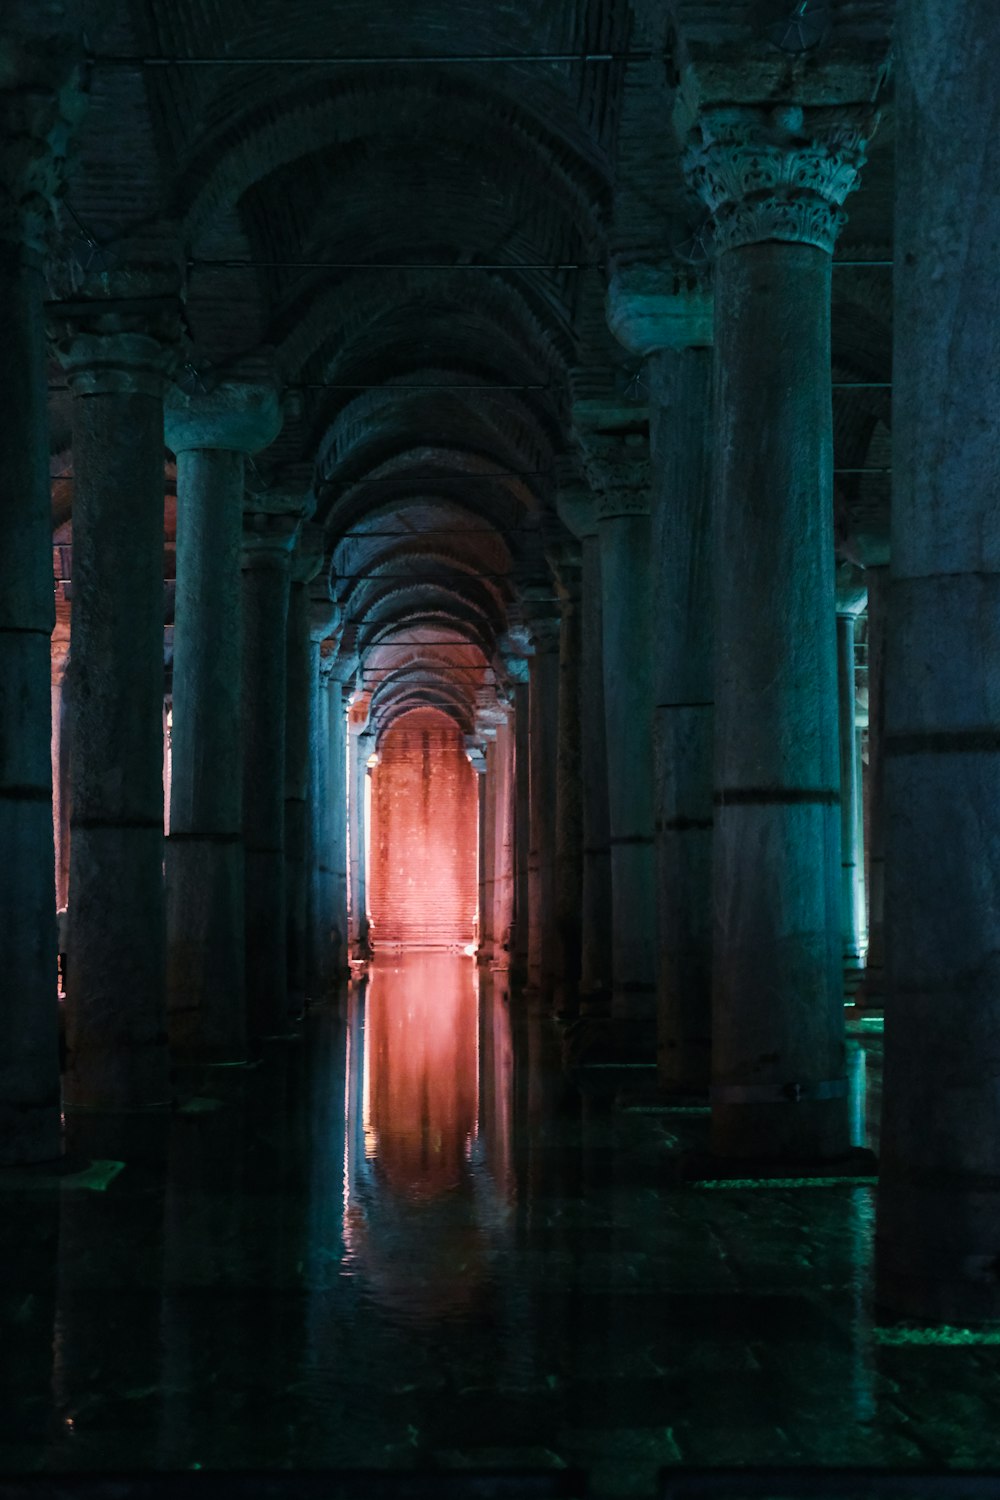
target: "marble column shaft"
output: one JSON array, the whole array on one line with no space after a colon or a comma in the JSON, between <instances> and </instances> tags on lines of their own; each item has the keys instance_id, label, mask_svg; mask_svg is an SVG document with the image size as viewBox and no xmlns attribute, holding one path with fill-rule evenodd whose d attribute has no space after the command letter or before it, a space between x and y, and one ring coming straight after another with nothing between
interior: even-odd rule
<instances>
[{"instance_id":1,"label":"marble column shaft","mask_svg":"<svg viewBox=\"0 0 1000 1500\"><path fill-rule=\"evenodd\" d=\"M369 924L367 910L367 815L366 811L367 761L374 744L374 734L366 731L363 721L349 722L349 808L348 813L350 846L351 954L357 958L370 957Z\"/></svg>"},{"instance_id":2,"label":"marble column shaft","mask_svg":"<svg viewBox=\"0 0 1000 1500\"><path fill-rule=\"evenodd\" d=\"M290 554L295 541L297 522L288 516L251 515L244 527L243 578L243 669L242 673L243 805L245 865L245 923L247 1018L251 1038L284 1033L288 1030L285 864L285 768L287 625L290 584Z\"/></svg>"},{"instance_id":3,"label":"marble column shaft","mask_svg":"<svg viewBox=\"0 0 1000 1500\"><path fill-rule=\"evenodd\" d=\"M163 265L117 271L113 298L104 285L76 301L51 305L57 348L72 390L74 459L72 656L74 660L70 932L66 1013L67 1058L64 1086L65 1105L95 1109L138 1109L165 1105L169 1098L165 1018L163 856L163 629L164 381L172 365L179 329L176 272Z\"/></svg>"},{"instance_id":4,"label":"marble column shaft","mask_svg":"<svg viewBox=\"0 0 1000 1500\"><path fill-rule=\"evenodd\" d=\"M498 726L493 750L496 781L496 823L495 846L493 922L494 945L493 962L495 968L507 969L510 965L514 909L515 857L514 806L514 736L512 720L509 713Z\"/></svg>"},{"instance_id":5,"label":"marble column shaft","mask_svg":"<svg viewBox=\"0 0 1000 1500\"><path fill-rule=\"evenodd\" d=\"M833 465L830 330L831 254L841 219L839 209L863 161L861 117L835 110L761 112L736 108L705 112L686 164L715 219L715 360L716 466L714 479L715 765L712 1141L716 1152L743 1157L826 1158L848 1150L848 1133L840 944L840 813L832 499Z\"/></svg>"},{"instance_id":6,"label":"marble column shaft","mask_svg":"<svg viewBox=\"0 0 1000 1500\"><path fill-rule=\"evenodd\" d=\"M655 1045L656 966L651 655L652 568L648 446L642 438L592 441L587 452L587 471L596 495L601 564L605 724L612 891L612 1017L635 1032L634 1046L643 1051Z\"/></svg>"},{"instance_id":7,"label":"marble column shaft","mask_svg":"<svg viewBox=\"0 0 1000 1500\"><path fill-rule=\"evenodd\" d=\"M883 776L884 759L885 673L885 633L889 567L881 565L866 569L868 596L868 763L867 771L868 831L868 942L863 997L864 1004L878 1006L882 1004L884 993L885 806Z\"/></svg>"},{"instance_id":8,"label":"marble column shaft","mask_svg":"<svg viewBox=\"0 0 1000 1500\"><path fill-rule=\"evenodd\" d=\"M841 904L842 960L845 970L858 970L861 964L863 929L861 898L863 894L863 828L861 814L861 786L859 742L856 724L856 694L855 644L857 616L864 604L864 586L848 579L842 585L838 577L837 608L838 722L841 799Z\"/></svg>"},{"instance_id":9,"label":"marble column shaft","mask_svg":"<svg viewBox=\"0 0 1000 1500\"><path fill-rule=\"evenodd\" d=\"M167 877L167 999L170 1042L174 1056L231 1061L245 1057L247 1048L245 965L241 707L243 638L241 569L245 456L270 444L282 423L277 395L272 385L223 379L209 391L192 395L175 388L170 394L166 415L166 441L177 457L178 505Z\"/></svg>"},{"instance_id":10,"label":"marble column shaft","mask_svg":"<svg viewBox=\"0 0 1000 1500\"><path fill-rule=\"evenodd\" d=\"M167 1104L169 1096L166 1024L163 859L163 709L164 385L179 328L177 299L167 296L58 304L59 350L73 393L73 453L74 457L72 654L74 662L70 921L66 1015L67 1055L64 1088L65 1104L93 1109L135 1109Z\"/></svg>"},{"instance_id":11,"label":"marble column shaft","mask_svg":"<svg viewBox=\"0 0 1000 1500\"><path fill-rule=\"evenodd\" d=\"M896 18L895 106L896 136L893 403L893 472L885 702L886 955L885 1064L876 1250L876 1300L899 1316L960 1324L1000 1318L1000 1207L998 1090L1000 1017L1000 539L996 518L1000 397L1000 307L996 269L1000 198L994 151L1000 10L988 0L956 6L944 0L901 5Z\"/></svg>"},{"instance_id":12,"label":"marble column shaft","mask_svg":"<svg viewBox=\"0 0 1000 1500\"><path fill-rule=\"evenodd\" d=\"M339 679L331 675L326 677L326 702L328 718L327 744L328 764L327 768L328 842L321 860L329 872L331 971L335 981L349 971L347 891L347 839L346 714L343 685Z\"/></svg>"},{"instance_id":13,"label":"marble column shaft","mask_svg":"<svg viewBox=\"0 0 1000 1500\"><path fill-rule=\"evenodd\" d=\"M511 977L513 983L522 984L527 981L528 971L530 885L529 872L530 816L530 716L528 672L527 661L518 659L514 664L514 669L525 674L514 679L514 731L515 735L514 812L515 855L514 866L514 932L512 948Z\"/></svg>"},{"instance_id":14,"label":"marble column shaft","mask_svg":"<svg viewBox=\"0 0 1000 1500\"><path fill-rule=\"evenodd\" d=\"M479 962L486 961L484 952L485 934L487 926L486 903L487 835L487 766L485 754L480 750L470 753L470 758L477 775L477 910L476 920Z\"/></svg>"},{"instance_id":15,"label":"marble column shaft","mask_svg":"<svg viewBox=\"0 0 1000 1500\"><path fill-rule=\"evenodd\" d=\"M595 500L591 492L580 484L559 489L558 504L560 518L580 542L579 666L581 875L580 916L580 1001L583 1011L607 1012L611 994L612 934L611 859L609 841L608 770L604 678L603 614L600 547Z\"/></svg>"},{"instance_id":16,"label":"marble column shaft","mask_svg":"<svg viewBox=\"0 0 1000 1500\"><path fill-rule=\"evenodd\" d=\"M15 88L0 93L0 304L3 308L3 338L0 350L0 396L7 435L0 451L0 850L0 967L4 994L0 1007L0 1164L23 1164L55 1158L60 1150L60 1111L51 751L50 638L54 622L42 260L48 230L49 204L61 178L63 107L57 89Z\"/></svg>"},{"instance_id":17,"label":"marble column shaft","mask_svg":"<svg viewBox=\"0 0 1000 1500\"><path fill-rule=\"evenodd\" d=\"M652 465L653 597L654 804L657 865L658 1013L658 1063L661 1080L668 1089L698 1090L708 1086L711 1061L713 754L712 544L711 508L712 356L710 347L664 349L649 358L651 461Z\"/></svg>"},{"instance_id":18,"label":"marble column shaft","mask_svg":"<svg viewBox=\"0 0 1000 1500\"><path fill-rule=\"evenodd\" d=\"M290 589L287 625L285 787L286 932L289 1010L295 1015L299 1015L305 1006L307 965L308 809L310 755L310 704L312 693L310 630L310 604L307 584L293 577Z\"/></svg>"},{"instance_id":19,"label":"marble column shaft","mask_svg":"<svg viewBox=\"0 0 1000 1500\"><path fill-rule=\"evenodd\" d=\"M479 962L483 964L493 963L495 938L494 929L497 825L497 780L496 735L493 731L485 737L485 758L486 762L484 792L483 893L479 943Z\"/></svg>"},{"instance_id":20,"label":"marble column shaft","mask_svg":"<svg viewBox=\"0 0 1000 1500\"><path fill-rule=\"evenodd\" d=\"M331 820L329 777L331 769L329 738L330 720L327 699L327 677L323 669L320 640L313 633L310 648L308 884L306 913L308 942L306 982L308 993L318 998L327 994L333 985L332 900L332 873L330 867L330 842Z\"/></svg>"},{"instance_id":21,"label":"marble column shaft","mask_svg":"<svg viewBox=\"0 0 1000 1500\"><path fill-rule=\"evenodd\" d=\"M233 450L190 449L177 452L178 524L174 646L170 836L167 843L167 980L169 1033L174 1054L238 1061L246 1052L240 695L242 686L242 609L240 567L242 549L244 454Z\"/></svg>"},{"instance_id":22,"label":"marble column shaft","mask_svg":"<svg viewBox=\"0 0 1000 1500\"><path fill-rule=\"evenodd\" d=\"M561 1010L577 1008L581 973L583 853L581 765L581 653L580 566L576 559L560 561L557 589L560 599L558 737L556 763L555 847L555 920L557 981Z\"/></svg>"},{"instance_id":23,"label":"marble column shaft","mask_svg":"<svg viewBox=\"0 0 1000 1500\"><path fill-rule=\"evenodd\" d=\"M556 804L559 695L559 650L557 621L545 621L532 624L535 652L529 659L529 767L530 823L528 857L528 985L549 1000L553 995L557 976L555 920L556 914Z\"/></svg>"}]
</instances>

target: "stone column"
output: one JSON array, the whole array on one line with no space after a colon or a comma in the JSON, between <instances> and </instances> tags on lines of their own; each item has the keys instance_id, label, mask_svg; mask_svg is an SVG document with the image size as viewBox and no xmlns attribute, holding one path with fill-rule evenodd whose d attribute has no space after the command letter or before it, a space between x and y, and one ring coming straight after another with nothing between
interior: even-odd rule
<instances>
[{"instance_id":1,"label":"stone column","mask_svg":"<svg viewBox=\"0 0 1000 1500\"><path fill-rule=\"evenodd\" d=\"M716 939L713 991L712 1148L722 1155L765 1158L831 1158L848 1150L840 939L840 829L833 537L830 312L831 253L842 218L839 209L863 161L860 124L846 112L786 106L769 112L733 107L702 112L687 159L688 173L714 214L715 275L715 774L714 899Z\"/></svg>"},{"instance_id":2,"label":"stone column","mask_svg":"<svg viewBox=\"0 0 1000 1500\"><path fill-rule=\"evenodd\" d=\"M307 905L307 993L317 999L328 995L336 984L339 936L334 935L333 857L332 838L334 815L331 803L331 780L334 770L330 744L331 724L329 697L331 659L322 656L323 646L339 619L339 608L330 600L327 578L320 574L312 588L310 606L309 794L307 801L308 820L307 855L308 884Z\"/></svg>"},{"instance_id":3,"label":"stone column","mask_svg":"<svg viewBox=\"0 0 1000 1500\"><path fill-rule=\"evenodd\" d=\"M856 715L855 631L857 615L864 609L866 598L864 574L852 564L838 567L836 588L839 756L841 797L841 904L842 962L847 982L857 981L862 962L863 918L863 827L860 814L861 774Z\"/></svg>"},{"instance_id":4,"label":"stone column","mask_svg":"<svg viewBox=\"0 0 1000 1500\"><path fill-rule=\"evenodd\" d=\"M497 788L496 729L491 725L481 729L485 753L484 814L482 848L483 878L478 960L480 964L492 965L494 954L494 923L497 831Z\"/></svg>"},{"instance_id":5,"label":"stone column","mask_svg":"<svg viewBox=\"0 0 1000 1500\"><path fill-rule=\"evenodd\" d=\"M514 782L514 922L511 969L511 982L518 985L526 983L528 974L529 921L530 767L530 726L528 664L527 658L511 656L506 661L507 669L513 681L515 753Z\"/></svg>"},{"instance_id":6,"label":"stone column","mask_svg":"<svg viewBox=\"0 0 1000 1500\"><path fill-rule=\"evenodd\" d=\"M367 829L366 806L367 762L375 736L367 731L369 700L365 698L352 706L348 723L349 735L349 763L348 806L350 882L350 945L352 958L368 959L371 955L367 901L366 858Z\"/></svg>"},{"instance_id":7,"label":"stone column","mask_svg":"<svg viewBox=\"0 0 1000 1500\"><path fill-rule=\"evenodd\" d=\"M894 305L893 475L885 710L886 945L885 1060L876 1264L876 1300L899 1315L962 1324L1000 1318L1000 1209L998 1079L1000 1069L1000 560L996 520L1000 336L995 250L1000 222L1000 187L994 161L1000 9L984 0L957 7L944 0L900 6L896 21L896 182Z\"/></svg>"},{"instance_id":8,"label":"stone column","mask_svg":"<svg viewBox=\"0 0 1000 1500\"><path fill-rule=\"evenodd\" d=\"M466 752L477 777L477 909L477 943L481 953L486 922L486 806L487 802L486 787L487 762L482 746L470 736L466 736Z\"/></svg>"},{"instance_id":9,"label":"stone column","mask_svg":"<svg viewBox=\"0 0 1000 1500\"><path fill-rule=\"evenodd\" d=\"M92 1110L140 1109L167 1105L170 1096L166 1028L163 856L163 704L164 388L180 333L177 271L152 261L104 276L93 296L52 305L59 354L73 394L73 453L74 457L72 654L74 663L70 922L66 1016L65 1104Z\"/></svg>"},{"instance_id":10,"label":"stone column","mask_svg":"<svg viewBox=\"0 0 1000 1500\"><path fill-rule=\"evenodd\" d=\"M493 749L496 778L496 815L493 929L494 936L493 967L506 970L510 967L513 930L515 869L514 792L514 736L510 710L505 707L505 712L497 727L496 739Z\"/></svg>"},{"instance_id":11,"label":"stone column","mask_svg":"<svg viewBox=\"0 0 1000 1500\"><path fill-rule=\"evenodd\" d=\"M347 823L348 807L346 756L347 748L347 721L343 682L331 671L325 678L328 721L328 742L327 796L329 837L324 856L329 872L330 905L329 913L331 951L330 968L335 983L349 972Z\"/></svg>"},{"instance_id":12,"label":"stone column","mask_svg":"<svg viewBox=\"0 0 1000 1500\"><path fill-rule=\"evenodd\" d=\"M291 1016L300 1017L304 1009L306 994L306 917L307 895L306 853L307 831L307 801L309 781L309 735L311 672L309 629L309 602L306 582L293 574L290 589L287 628L285 774L285 812L286 957L288 976L288 1005Z\"/></svg>"},{"instance_id":13,"label":"stone column","mask_svg":"<svg viewBox=\"0 0 1000 1500\"><path fill-rule=\"evenodd\" d=\"M609 1012L611 992L611 869L603 648L603 621L600 547L597 528L597 510L592 493L581 482L561 485L558 495L559 517L581 544L580 599L580 765L582 864L580 912L581 938L580 977L581 1010L601 1015Z\"/></svg>"},{"instance_id":14,"label":"stone column","mask_svg":"<svg viewBox=\"0 0 1000 1500\"><path fill-rule=\"evenodd\" d=\"M242 681L243 817L245 861L245 938L248 1029L252 1038L287 1034L289 1024L286 949L285 840L285 750L287 634L290 558L300 522L296 513L252 511L246 514L243 537L243 662Z\"/></svg>"},{"instance_id":15,"label":"stone column","mask_svg":"<svg viewBox=\"0 0 1000 1500\"><path fill-rule=\"evenodd\" d=\"M548 1001L553 997L557 975L557 958L555 925L556 803L559 696L559 620L536 609L529 625L535 653L529 658L529 833L528 856L528 986Z\"/></svg>"},{"instance_id":16,"label":"stone column","mask_svg":"<svg viewBox=\"0 0 1000 1500\"><path fill-rule=\"evenodd\" d=\"M274 387L225 379L205 394L189 395L175 388L169 395L166 413L166 445L176 454L178 506L171 743L170 832L166 850L168 1031L174 1056L230 1062L246 1057L247 1039L244 961L244 874L241 735L242 635L241 568L245 456L266 447L278 433L282 417Z\"/></svg>"},{"instance_id":17,"label":"stone column","mask_svg":"<svg viewBox=\"0 0 1000 1500\"><path fill-rule=\"evenodd\" d=\"M860 1003L870 1007L881 1007L884 999L885 976L884 909L885 877L885 804L883 788L885 693L885 621L889 568L883 565L866 568L868 608L868 762L867 783L868 805L868 944L863 988L858 997Z\"/></svg>"},{"instance_id":18,"label":"stone column","mask_svg":"<svg viewBox=\"0 0 1000 1500\"><path fill-rule=\"evenodd\" d=\"M285 812L286 934L289 1012L297 1018L304 1010L307 990L308 942L307 922L309 875L308 871L311 703L313 698L313 663L311 641L311 608L309 585L323 567L323 528L307 523L301 532L291 563L287 632L285 751Z\"/></svg>"},{"instance_id":19,"label":"stone column","mask_svg":"<svg viewBox=\"0 0 1000 1500\"><path fill-rule=\"evenodd\" d=\"M54 903L49 640L54 624L42 265L51 199L58 190L72 112L72 95L45 80L53 74L42 58L37 77L5 82L0 94L0 304L3 308L3 337L0 349L0 402L4 414L5 440L0 447L0 850L0 960L4 997L0 1012L0 1164L30 1163L57 1157L60 1143L55 907Z\"/></svg>"},{"instance_id":20,"label":"stone column","mask_svg":"<svg viewBox=\"0 0 1000 1500\"><path fill-rule=\"evenodd\" d=\"M581 919L583 846L581 770L581 616L580 611L581 561L579 544L566 542L553 564L560 612L558 736L556 762L555 849L555 958L559 1010L574 1013L579 1003L582 933Z\"/></svg>"},{"instance_id":21,"label":"stone column","mask_svg":"<svg viewBox=\"0 0 1000 1500\"><path fill-rule=\"evenodd\" d=\"M609 289L608 321L618 340L634 354L645 355L650 427L652 531L652 636L655 847L656 851L658 1064L661 1083L668 1089L697 1092L708 1087L711 1063L713 747L712 562L710 463L713 425L711 391L713 306L709 290L687 269L635 264L616 270Z\"/></svg>"},{"instance_id":22,"label":"stone column","mask_svg":"<svg viewBox=\"0 0 1000 1500\"><path fill-rule=\"evenodd\" d=\"M654 1055L656 1022L655 866L653 840L651 618L652 565L651 558L649 445L639 433L617 439L591 429L584 439L585 464L596 498L601 560L604 680L612 892L612 1014L621 1043L631 1052Z\"/></svg>"}]
</instances>

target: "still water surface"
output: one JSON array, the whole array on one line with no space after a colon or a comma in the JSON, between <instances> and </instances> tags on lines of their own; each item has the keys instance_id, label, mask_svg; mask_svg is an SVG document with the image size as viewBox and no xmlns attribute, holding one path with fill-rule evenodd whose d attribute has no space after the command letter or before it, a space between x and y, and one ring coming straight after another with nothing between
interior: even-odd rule
<instances>
[{"instance_id":1,"label":"still water surface","mask_svg":"<svg viewBox=\"0 0 1000 1500\"><path fill-rule=\"evenodd\" d=\"M703 1139L706 1114L641 1108L642 1072L563 1072L558 1028L461 957L417 954L380 963L335 1006L312 1012L299 1039L272 1043L258 1068L190 1070L178 1082L187 1104L155 1127L120 1121L102 1149L128 1164L105 1190L0 1187L0 1469L582 1466L598 1493L646 1494L661 1464L997 1462L1000 1350L898 1349L879 1344L869 1304L874 1191L866 1186L700 1189L675 1185L675 1153ZM880 1037L851 1042L855 1129L870 1137L879 1078Z\"/></svg>"}]
</instances>

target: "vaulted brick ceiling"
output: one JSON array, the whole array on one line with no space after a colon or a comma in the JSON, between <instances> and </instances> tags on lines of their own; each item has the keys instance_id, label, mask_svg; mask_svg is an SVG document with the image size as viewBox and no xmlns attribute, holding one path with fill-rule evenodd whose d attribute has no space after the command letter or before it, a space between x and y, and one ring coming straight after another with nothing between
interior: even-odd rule
<instances>
[{"instance_id":1,"label":"vaulted brick ceiling","mask_svg":"<svg viewBox=\"0 0 1000 1500\"><path fill-rule=\"evenodd\" d=\"M82 230L104 245L163 219L184 248L191 364L206 371L267 350L287 391L284 431L258 463L260 482L312 484L328 538L331 584L346 623L340 651L356 654L385 720L424 692L466 722L502 670L501 648L523 585L546 577L545 554L561 537L554 510L555 460L568 449L571 402L579 395L642 401L632 382L636 361L613 344L603 319L607 268L614 259L663 258L697 228L697 213L684 190L670 120L669 7L637 0L334 0L84 0L64 8L96 57L60 253L71 254ZM845 269L834 274L834 378L843 382L888 379L888 273ZM889 258L892 125L883 123L841 247L844 258ZM863 470L889 419L886 391L836 392L837 465ZM845 473L838 483L842 530L877 550L886 531L887 478ZM739 45L754 27L753 4L676 5L692 36ZM844 0L837 24L885 40L884 0ZM630 61L414 61L433 57L519 59L612 52ZM53 447L65 465L66 395L53 392ZM66 523L67 493L58 491L56 521Z\"/></svg>"}]
</instances>

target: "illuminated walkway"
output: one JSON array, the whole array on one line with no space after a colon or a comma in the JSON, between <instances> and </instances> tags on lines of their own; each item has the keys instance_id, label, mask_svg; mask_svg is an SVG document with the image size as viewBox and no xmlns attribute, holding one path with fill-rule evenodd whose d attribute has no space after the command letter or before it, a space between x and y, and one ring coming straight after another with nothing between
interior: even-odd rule
<instances>
[{"instance_id":1,"label":"illuminated walkway","mask_svg":"<svg viewBox=\"0 0 1000 1500\"><path fill-rule=\"evenodd\" d=\"M867 1186L674 1188L668 1173L671 1146L698 1143L705 1115L629 1108L644 1074L597 1068L573 1084L558 1068L559 1031L477 976L472 960L428 954L377 964L341 1007L312 1012L299 1039L273 1043L259 1068L191 1071L188 1103L164 1125L163 1158L144 1161L134 1118L118 1139L128 1166L103 1190L13 1187L0 1176L0 1470L240 1467L581 1465L599 1493L651 1493L655 1469L670 1462L997 1463L1000 1347L894 1347L875 1342L869 1306L873 1189ZM852 1075L875 1099L881 1039L874 1032L853 1043ZM864 1129L864 1097L857 1096L854 1119Z\"/></svg>"}]
</instances>

